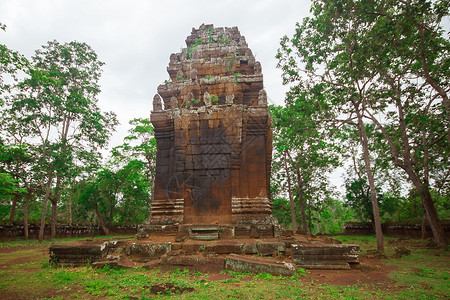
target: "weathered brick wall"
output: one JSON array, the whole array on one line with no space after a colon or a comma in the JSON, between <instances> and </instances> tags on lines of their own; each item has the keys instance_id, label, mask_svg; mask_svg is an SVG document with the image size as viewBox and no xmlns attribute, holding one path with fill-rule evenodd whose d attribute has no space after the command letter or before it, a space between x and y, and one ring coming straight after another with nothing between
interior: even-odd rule
<instances>
[{"instance_id":1,"label":"weathered brick wall","mask_svg":"<svg viewBox=\"0 0 450 300\"><path fill-rule=\"evenodd\" d=\"M80 237L100 235L102 234L101 230L98 226L92 225L57 225L56 228L56 237L60 238L71 237ZM0 239L4 240L24 237L24 226L21 224L2 224L0 227ZM129 235L136 234L137 230L137 225L115 225L110 228L110 234L124 234ZM29 234L29 238L33 239L38 238L39 232L39 225L31 224L28 226ZM51 233L50 232L50 226L46 225L44 233L44 237L49 237Z\"/></svg>"},{"instance_id":2,"label":"weathered brick wall","mask_svg":"<svg viewBox=\"0 0 450 300\"><path fill-rule=\"evenodd\" d=\"M383 223L382 228L383 234L390 236L404 237L421 238L422 232L421 223L415 222L391 222L387 223ZM343 233L350 235L373 235L374 231L373 227L371 223L347 222L344 225L344 229ZM450 238L450 221L440 221L448 237ZM430 227L427 223L426 230L426 237L433 237L432 232Z\"/></svg>"},{"instance_id":3,"label":"weathered brick wall","mask_svg":"<svg viewBox=\"0 0 450 300\"><path fill-rule=\"evenodd\" d=\"M157 143L155 190L149 223L158 225L181 224L203 224L272 223L269 187L272 147L271 119L268 110L266 93L263 88L263 77L260 63L256 61L244 38L236 27L228 28L216 28L212 25L203 25L198 29L194 29L186 41L187 47L180 52L171 55L167 70L171 79L157 87L158 94L154 97L151 117Z\"/></svg>"}]
</instances>

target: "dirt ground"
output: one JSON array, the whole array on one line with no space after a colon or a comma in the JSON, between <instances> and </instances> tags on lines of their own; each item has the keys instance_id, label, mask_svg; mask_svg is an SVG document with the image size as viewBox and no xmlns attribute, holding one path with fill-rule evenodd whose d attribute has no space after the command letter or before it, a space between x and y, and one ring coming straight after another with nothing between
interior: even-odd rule
<instances>
[{"instance_id":1,"label":"dirt ground","mask_svg":"<svg viewBox=\"0 0 450 300\"><path fill-rule=\"evenodd\" d=\"M359 239L361 248L360 264L354 264L350 270L308 270L305 277L300 276L297 280L302 283L298 286L309 292L318 289L323 291L322 285L332 287L344 296L348 291L348 287L364 288L365 293L373 291L373 295L377 295L378 291L383 291L394 298L398 295L406 296L403 291L422 289L437 292L428 294L423 294L420 298L431 296L435 298L441 298L446 295L445 280L441 281L443 286L436 286L428 277L428 272L433 272L436 276L444 279L448 277L445 265L450 265L450 257L445 253L437 249L429 248L427 241L398 239L389 238L385 245L389 250L389 259L370 254L373 247L373 241L367 242L363 239ZM33 299L22 290L17 290L13 288L2 289L2 286L17 286L18 282L13 282L7 277L16 272L21 271L21 281L25 277L23 273L30 273L30 279L41 271L45 275L48 269L42 269L49 257L49 246L29 246L0 248L0 273L5 277L0 277L0 299ZM35 294L40 298L56 298L65 299L74 298L74 294L79 293L82 299L101 299L105 297L86 292L86 285L71 281L68 286L60 283L58 288L54 288L48 285L52 277L50 276L45 287L39 287ZM238 279L242 284L234 282L228 287L240 287L254 284L254 276L237 276L224 271L199 275L189 274L191 282L198 281L217 282ZM427 255L419 256L413 260L408 260L392 258L394 247L405 246L415 253L428 250ZM403 282L397 281L397 277L389 275L401 273L410 276L416 268L420 277L418 281ZM155 292L162 291L171 291L184 292L183 287L160 284L154 288ZM80 241L70 241L65 243L75 246L80 244ZM430 269L438 263L443 272L436 269ZM434 257L439 259L433 264L421 262L433 261ZM170 273L163 273L161 275L171 277ZM61 272L57 269L50 272ZM189 290L184 291L189 295Z\"/></svg>"},{"instance_id":2,"label":"dirt ground","mask_svg":"<svg viewBox=\"0 0 450 300\"><path fill-rule=\"evenodd\" d=\"M388 288L394 281L386 276L397 267L385 265L381 259L363 257L359 260L364 267L363 270L353 268L350 270L309 270L307 276L301 280L309 283L313 280L317 284L325 283L335 285L353 285L358 283L367 284L375 284L381 288ZM12 247L10 248L0 248L0 256L5 253L15 253L14 258L6 261L0 259L0 270L8 269L15 265L24 265L35 262L40 262L48 258L49 251L48 247ZM229 274L213 273L209 273L208 280L213 281L222 280L230 278ZM30 256L27 250L37 250L39 255ZM35 271L35 268L28 268L25 266L20 269L26 271ZM68 242L68 244L78 245L79 241Z\"/></svg>"},{"instance_id":3,"label":"dirt ground","mask_svg":"<svg viewBox=\"0 0 450 300\"><path fill-rule=\"evenodd\" d=\"M375 259L361 258L360 261L367 269L362 270L358 269L344 270L310 270L308 275L301 280L310 283L312 279L318 284L346 285L365 284L369 284L376 285L378 289L385 290L390 289L395 283L395 281L389 278L388 274L392 271L397 269L397 267L384 264L381 259Z\"/></svg>"}]
</instances>

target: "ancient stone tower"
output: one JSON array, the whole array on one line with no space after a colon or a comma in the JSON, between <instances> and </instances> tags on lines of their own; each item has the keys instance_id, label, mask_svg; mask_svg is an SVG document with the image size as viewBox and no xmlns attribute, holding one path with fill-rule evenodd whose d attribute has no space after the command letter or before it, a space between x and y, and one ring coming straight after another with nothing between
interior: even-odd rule
<instances>
[{"instance_id":1,"label":"ancient stone tower","mask_svg":"<svg viewBox=\"0 0 450 300\"><path fill-rule=\"evenodd\" d=\"M191 34L186 40L187 48L170 56L168 71L170 79L159 86L153 100L153 109L151 117L157 143L156 173L154 195L150 218L140 229L141 233L187 232L193 236L203 230L218 238L237 236L278 236L281 229L272 215L269 187L272 147L271 120L268 113L266 92L263 88L263 77L260 63L256 61L244 38L236 27L228 28L216 28L212 25L201 25L199 29L193 29Z\"/></svg>"}]
</instances>

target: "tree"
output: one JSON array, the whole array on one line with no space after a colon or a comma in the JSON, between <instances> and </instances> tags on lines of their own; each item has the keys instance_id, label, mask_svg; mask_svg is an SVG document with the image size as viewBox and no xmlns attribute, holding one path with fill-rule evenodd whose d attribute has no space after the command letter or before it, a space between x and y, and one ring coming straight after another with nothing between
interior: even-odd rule
<instances>
[{"instance_id":1,"label":"tree","mask_svg":"<svg viewBox=\"0 0 450 300\"><path fill-rule=\"evenodd\" d=\"M326 132L320 130L316 123L311 119L311 114L314 108L305 98L306 94L300 96L289 92L286 97L286 107L279 107L271 106L270 111L273 119L275 152L274 159L276 163L278 157L282 160L288 186L288 191L290 203L292 223L295 231L296 227L295 210L294 197L297 200L303 232L306 233L310 232L311 210L319 210L319 202L325 200L332 192L325 175L339 164L333 149L334 146L331 139L325 140ZM294 187L291 187L291 177L295 177L295 182Z\"/></svg>"},{"instance_id":2,"label":"tree","mask_svg":"<svg viewBox=\"0 0 450 300\"><path fill-rule=\"evenodd\" d=\"M17 73L26 69L29 64L28 60L22 55L18 52L10 49L4 44L0 44L0 109L5 102L3 98L5 93L11 92L12 84L8 82L8 80L5 81L4 75L9 75L12 80L12 82L17 81ZM0 23L0 30L6 31L6 25Z\"/></svg>"},{"instance_id":3,"label":"tree","mask_svg":"<svg viewBox=\"0 0 450 300\"><path fill-rule=\"evenodd\" d=\"M373 76L370 72L354 54L354 48L361 43L359 33L364 29L363 25L350 14L347 18L338 19L335 23L335 11L333 6L316 0L312 5L313 17L304 19L301 25L297 24L296 32L293 38L283 37L281 41L281 47L276 55L279 60L278 66L282 69L284 83L297 83L296 90L291 89L293 93L303 93L307 91L319 109L319 114L315 114L322 122L327 121L353 125L358 129L360 143L363 151L364 159L374 213L378 252L384 252L383 238L377 203L375 186L368 147L368 138L363 118L364 111L367 100L367 87ZM306 74L308 78L302 78L301 73Z\"/></svg>"},{"instance_id":4,"label":"tree","mask_svg":"<svg viewBox=\"0 0 450 300\"><path fill-rule=\"evenodd\" d=\"M18 73L26 68L29 64L28 60L18 52L10 49L5 44L0 44L0 110L5 103L5 99L12 89L12 83L16 81ZM9 173L0 173L0 195L2 198L13 195L14 199L13 204L14 207L17 200L18 194L24 190L18 187L17 186L18 180L13 178ZM4 157L3 153L4 149L2 138L0 136L0 157ZM0 30L6 31L6 25L0 23ZM10 220L14 215L13 211L10 215ZM0 130L3 122L0 119ZM3 76L9 75L9 80ZM0 172L4 172L4 170L0 168Z\"/></svg>"},{"instance_id":5,"label":"tree","mask_svg":"<svg viewBox=\"0 0 450 300\"><path fill-rule=\"evenodd\" d=\"M21 192L26 193L25 189L18 188L16 185L17 180L14 180L9 174L5 173L0 173L0 197L2 198L11 197L11 196Z\"/></svg>"},{"instance_id":6,"label":"tree","mask_svg":"<svg viewBox=\"0 0 450 300\"><path fill-rule=\"evenodd\" d=\"M145 164L141 161L132 159L125 165L116 171L111 168L104 167L94 176L92 176L80 184L79 189L79 197L75 200L86 210L93 211L105 235L113 223L118 222L124 223L129 222L135 224L144 221L148 216L148 209L150 202L149 184L145 172Z\"/></svg>"},{"instance_id":7,"label":"tree","mask_svg":"<svg viewBox=\"0 0 450 300\"><path fill-rule=\"evenodd\" d=\"M124 143L121 145L113 148L111 152L114 164L123 166L131 161L129 160L138 160L144 163L145 169L145 173L149 186L152 191L150 201L151 203L153 193L156 159L156 140L154 136L154 130L149 119L135 118L128 123L134 127L129 130L129 135L124 138Z\"/></svg>"},{"instance_id":8,"label":"tree","mask_svg":"<svg viewBox=\"0 0 450 300\"><path fill-rule=\"evenodd\" d=\"M0 172L4 172L7 177L2 177L6 180L9 176L13 180L14 186L9 195L13 196L12 205L10 211L10 221L13 222L15 215L15 211L18 200L24 195L32 192L31 179L32 171L30 170L30 166L32 159L29 148L25 144L14 145L16 144L8 145L4 145L0 141ZM2 184L2 179L0 179L0 185L4 185L8 183L5 182Z\"/></svg>"},{"instance_id":9,"label":"tree","mask_svg":"<svg viewBox=\"0 0 450 300\"><path fill-rule=\"evenodd\" d=\"M439 185L440 175L448 173L448 166L450 134L450 107L448 97L449 88L450 42L443 37L443 31L440 24L441 19L449 13L449 1L401 1L397 3L391 3L393 9L389 10L376 5L368 12L364 12L363 17L369 13L377 19L368 33L369 37L377 36L377 44L367 44L367 48L375 64L371 67L378 72L377 84L384 93L379 93L378 102L369 103L372 109L365 112L365 117L376 125L382 137L386 152L397 167L403 170L422 198L422 202L436 242L444 248L448 242L440 222L431 191L433 184Z\"/></svg>"},{"instance_id":10,"label":"tree","mask_svg":"<svg viewBox=\"0 0 450 300\"><path fill-rule=\"evenodd\" d=\"M86 181L82 192L80 195L78 203L86 210L94 210L98 223L104 234L107 235L109 232L109 230L105 223L104 219L101 215L99 210L101 194L99 188L98 182L96 180Z\"/></svg>"},{"instance_id":11,"label":"tree","mask_svg":"<svg viewBox=\"0 0 450 300\"><path fill-rule=\"evenodd\" d=\"M41 221L39 240L43 239L46 209L48 200L52 202L52 210L51 233L55 235L57 205L60 199L61 189L69 171L75 163L82 163L83 152L95 152L106 144L111 133L117 123L114 113L102 113L97 105L97 96L101 90L98 84L102 62L98 61L96 53L86 43L74 42L61 44L56 41L52 41L45 45L42 50L37 50L35 55L32 59L32 66L28 71L29 77L24 79L19 86L20 92L8 102L4 115L10 128L20 128L21 130L8 130L13 134L19 133L27 138L30 144L38 142L39 151L38 162L41 172L41 186L45 187L44 206Z\"/></svg>"},{"instance_id":12,"label":"tree","mask_svg":"<svg viewBox=\"0 0 450 300\"><path fill-rule=\"evenodd\" d=\"M356 126L359 132L375 216L377 208L376 191L371 166L369 151L369 138L366 131L366 123L373 123L384 137L384 141L388 146L393 163L403 169L412 183L421 191L423 199L436 241L442 245L446 244L445 235L439 224L428 190L429 167L432 147L443 149L446 154L450 148L441 146L448 132L448 99L446 95L448 89L449 43L443 37L439 23L442 17L448 13L448 1L343 1L314 1L311 9L313 16L305 19L301 25L297 24L296 32L292 39L283 37L278 55L283 73L284 81L294 83L313 94L320 105L321 121L336 120ZM381 230L376 229L378 250L382 249ZM443 129L433 133L429 126L434 122L442 125L432 128ZM413 158L417 153L422 162L418 164ZM304 78L302 74L309 76L309 80ZM412 145L419 145L414 151ZM426 74L433 74L430 79ZM444 154L444 161L449 157Z\"/></svg>"}]
</instances>

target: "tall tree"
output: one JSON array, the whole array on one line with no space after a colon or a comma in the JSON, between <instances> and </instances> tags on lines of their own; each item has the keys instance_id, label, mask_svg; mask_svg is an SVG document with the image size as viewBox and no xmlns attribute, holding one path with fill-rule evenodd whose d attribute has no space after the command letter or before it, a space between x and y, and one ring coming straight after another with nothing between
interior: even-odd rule
<instances>
[{"instance_id":1,"label":"tall tree","mask_svg":"<svg viewBox=\"0 0 450 300\"><path fill-rule=\"evenodd\" d=\"M430 190L433 185L439 185L440 174L448 172L450 141L450 107L448 97L450 86L450 41L444 38L440 22L449 12L449 1L400 1L390 3L391 9L377 5L359 15L364 18L369 13L376 19L367 34L368 38L377 36L376 44L370 42L366 47L366 51L370 53L373 63L372 68L378 72L377 82L380 92L377 100L370 103L371 109L365 113L365 117L376 125L383 138L386 153L396 165L404 171L409 180L421 195L423 207L437 243L443 247L447 244L446 236L440 223L432 195Z\"/></svg>"},{"instance_id":2,"label":"tall tree","mask_svg":"<svg viewBox=\"0 0 450 300\"><path fill-rule=\"evenodd\" d=\"M448 137L449 129L448 108L449 42L444 38L440 23L443 16L448 15L449 4L446 0L432 2L419 0L391 1L334 1L314 1L311 8L313 16L297 26L296 33L291 40L284 36L278 56L286 82L295 82L302 79L300 74L305 73L312 78L302 85L310 90L321 84L322 92L329 100L322 103L325 119L329 118L329 108L333 108L333 119L350 114L345 123L353 122L359 130L374 210L376 202L376 192L371 173L368 149L368 136L365 130L365 122L374 123L383 137L393 163L404 170L412 184L421 192L424 206L436 240L442 246L446 246L446 238L438 219L429 191L431 158L440 156L441 160L448 161Z\"/></svg>"},{"instance_id":3,"label":"tall tree","mask_svg":"<svg viewBox=\"0 0 450 300\"><path fill-rule=\"evenodd\" d=\"M4 189L4 195L6 187L8 187L8 193L13 192L13 201L10 213L10 220L14 221L15 209L17 202L21 195L27 193L26 198L26 208L30 194L30 187L21 175L25 175L23 166L26 155L21 144L15 145L4 145L4 136L0 136L0 163L4 166L0 166L0 172L5 172L7 173L0 173L0 184ZM29 61L22 55L18 52L10 49L5 44L0 44L0 111L13 90L14 85L18 80L18 75L26 69L29 65ZM26 238L28 233L28 227L27 220L24 219L25 231ZM0 130L2 130L5 122L0 117ZM6 31L6 25L0 23L0 30ZM5 161L9 166L14 165L14 167L5 169ZM15 173L8 172L9 171L15 171ZM12 163L14 160L17 164ZM14 183L14 187L10 186Z\"/></svg>"},{"instance_id":4,"label":"tall tree","mask_svg":"<svg viewBox=\"0 0 450 300\"><path fill-rule=\"evenodd\" d=\"M101 90L98 84L103 63L98 60L96 54L88 44L77 42L73 42L62 44L56 41L51 41L40 50L36 50L36 54L32 59L32 66L29 71L29 77L24 79L20 84L20 92L8 104L8 108L5 112L10 123L20 124L23 129L22 134L26 135L30 144L39 140L39 162L42 173L40 185L45 186L44 208L41 220L39 239L43 239L46 209L48 200L52 202L52 210L51 233L55 235L57 205L61 194L61 189L71 165L76 162L75 155L77 150L81 152L97 151L107 143L109 136L117 123L114 113L102 113L97 104L97 96Z\"/></svg>"},{"instance_id":5,"label":"tall tree","mask_svg":"<svg viewBox=\"0 0 450 300\"><path fill-rule=\"evenodd\" d=\"M29 64L29 62L23 55L16 51L9 49L5 44L0 44L0 109L5 102L4 98L7 93L11 92L14 82L18 80L17 76L19 72L25 70ZM0 24L0 30L6 31L6 25L1 23Z\"/></svg>"},{"instance_id":6,"label":"tall tree","mask_svg":"<svg viewBox=\"0 0 450 300\"><path fill-rule=\"evenodd\" d=\"M100 212L99 208L101 204L101 195L98 183L98 181L94 179L95 180L90 180L85 182L81 188L82 191L78 199L78 204L82 206L86 210L94 210L97 221L104 234L106 235L109 233L109 229L104 220Z\"/></svg>"},{"instance_id":7,"label":"tall tree","mask_svg":"<svg viewBox=\"0 0 450 300\"><path fill-rule=\"evenodd\" d=\"M354 54L354 48L361 42L359 34L364 28L360 22L356 22L351 14L339 22L331 20L336 12L328 4L321 1L314 1L311 8L313 14L312 18L305 18L302 24L297 24L296 31L293 38L283 37L281 41L281 47L276 55L279 60L278 66L282 69L284 83L296 83L291 92L301 94L307 91L318 109L318 114L314 114L322 121L340 122L354 125L358 129L359 137L363 152L366 170L374 212L377 241L377 247L380 252L384 252L383 239L379 217L375 186L371 166L368 145L368 139L363 117L367 99L367 87L373 76L363 65Z\"/></svg>"},{"instance_id":8,"label":"tall tree","mask_svg":"<svg viewBox=\"0 0 450 300\"><path fill-rule=\"evenodd\" d=\"M286 107L279 107L271 106L270 110L273 120L274 131L275 161L278 156L282 157L288 188L291 193L290 200L294 194L297 200L302 228L302 231L306 234L309 232L308 219L311 219L311 210L319 209L320 206L313 206L327 198L331 192L331 188L325 175L330 172L339 162L335 154L334 145L331 138L326 139L327 132L320 129L311 117L312 113L315 109L313 105L306 99L307 94L299 95L295 94L290 91L286 97ZM294 204L291 199L291 212L294 226L295 217ZM291 188L291 177L295 177L295 186Z\"/></svg>"},{"instance_id":9,"label":"tall tree","mask_svg":"<svg viewBox=\"0 0 450 300\"><path fill-rule=\"evenodd\" d=\"M151 203L153 193L156 159L156 140L154 136L154 130L149 119L135 118L128 123L133 126L129 131L129 135L124 138L124 143L121 145L113 148L111 152L113 164L123 166L127 164L132 160L138 160L144 163L145 169L145 174L147 178L149 186L152 191L150 201Z\"/></svg>"},{"instance_id":10,"label":"tall tree","mask_svg":"<svg viewBox=\"0 0 450 300\"><path fill-rule=\"evenodd\" d=\"M25 193L17 191L17 192L13 194L13 199L10 214L10 222L14 221L16 207L19 200L27 193L31 193L32 187L31 183L32 179L32 172L30 165L32 162L32 158L30 154L30 149L24 144L19 144L3 145L0 141L0 172L6 173L13 178L16 183L16 189L26 191Z\"/></svg>"}]
</instances>

